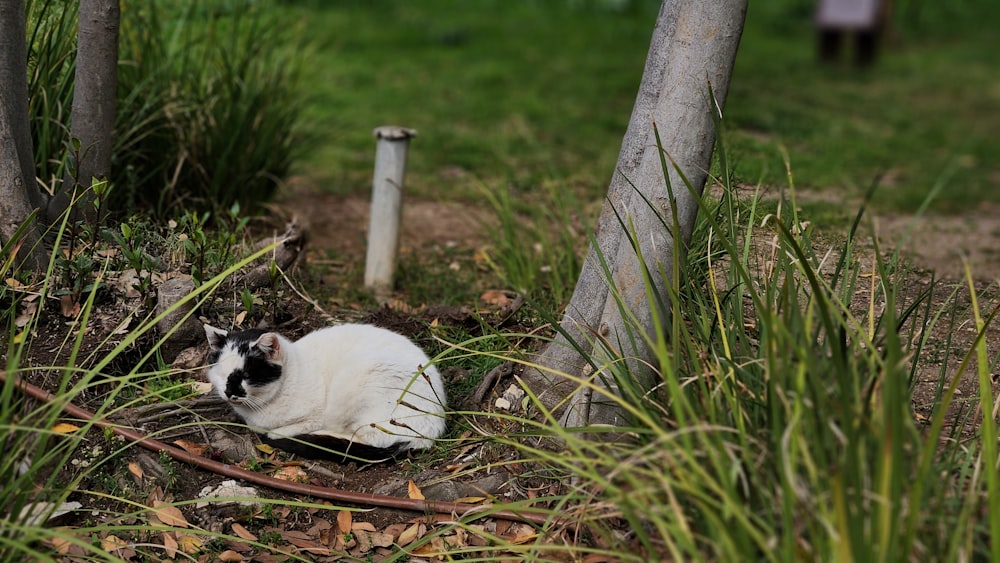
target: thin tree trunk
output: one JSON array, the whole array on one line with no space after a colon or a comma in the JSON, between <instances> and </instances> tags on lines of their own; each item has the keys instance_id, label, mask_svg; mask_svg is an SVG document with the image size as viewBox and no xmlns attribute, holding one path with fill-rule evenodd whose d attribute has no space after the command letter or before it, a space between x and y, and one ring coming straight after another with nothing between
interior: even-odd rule
<instances>
[{"instance_id":1,"label":"thin tree trunk","mask_svg":"<svg viewBox=\"0 0 1000 563\"><path fill-rule=\"evenodd\" d=\"M11 241L19 227L26 221L32 210L44 206L41 193L36 184L28 111L27 66L25 5L23 0L0 0L0 242L5 244ZM44 254L39 242L39 235L36 225L32 225L25 231L17 264L38 271L44 266Z\"/></svg>"},{"instance_id":2,"label":"thin tree trunk","mask_svg":"<svg viewBox=\"0 0 1000 563\"><path fill-rule=\"evenodd\" d=\"M93 179L107 179L110 175L117 93L118 40L120 21L120 8L118 0L81 0L79 9L78 46L71 118L72 122L71 137L79 140L80 150L79 160L76 164L76 178L68 172L64 177L62 190L53 198L48 210L49 221L54 221L69 206L73 191L77 190L81 197L74 210L74 216L93 222L100 219L93 204L93 193L89 191Z\"/></svg>"},{"instance_id":3,"label":"thin tree trunk","mask_svg":"<svg viewBox=\"0 0 1000 563\"><path fill-rule=\"evenodd\" d=\"M542 369L528 369L523 378L548 406L566 405L561 418L568 427L595 424L621 424L620 411L565 377L597 377L587 358L624 357L644 388L654 383L646 363L654 359L642 338L631 339L628 326L635 324L648 335L655 334L653 306L649 300L641 264L620 218L633 224L638 246L651 275L655 293L667 303L666 284L673 274L674 243L670 233L663 227L663 218L669 224L675 204L684 245L690 240L697 212L697 202L706 182L715 140L709 85L723 108L746 12L746 0L664 0L655 27L638 95L595 233L596 246L589 249L580 278L560 325L570 337L560 335L535 359ZM698 193L692 195L674 169L668 172L675 201L668 194L653 129L655 121L666 154L681 170ZM611 291L601 258L605 259L613 284L635 321L627 321ZM656 311L663 323L669 311ZM604 347L608 345L616 351L609 354Z\"/></svg>"}]
</instances>

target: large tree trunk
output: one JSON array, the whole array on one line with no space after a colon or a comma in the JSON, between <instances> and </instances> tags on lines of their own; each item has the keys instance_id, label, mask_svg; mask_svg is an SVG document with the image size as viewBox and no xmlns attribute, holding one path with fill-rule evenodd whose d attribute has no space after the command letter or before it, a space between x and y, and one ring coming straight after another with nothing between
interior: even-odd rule
<instances>
[{"instance_id":1,"label":"large tree trunk","mask_svg":"<svg viewBox=\"0 0 1000 563\"><path fill-rule=\"evenodd\" d=\"M523 378L547 406L565 405L562 415L564 425L621 424L620 411L562 375L577 377L597 377L586 357L599 358L625 357L642 387L652 384L649 369L643 367L652 355L642 338L632 340L627 325L637 324L646 334L655 335L654 318L668 319L668 311L652 311L656 304L649 301L641 264L620 218L630 221L657 294L667 303L666 285L673 274L674 241L664 226L663 218L669 225L675 205L684 245L690 240L696 215L697 201L706 182L715 140L710 85L721 109L725 100L746 12L746 0L664 0L658 15L638 95L595 233L596 247L590 246L578 284L560 324L570 339L561 334L535 359L543 369L528 369ZM665 153L679 167L698 194L692 195L674 169L668 173L675 200L669 198L653 128L656 123ZM635 321L625 320L610 287L600 256L606 260L612 282ZM617 349L610 355L597 339ZM667 279L657 274L662 269Z\"/></svg>"},{"instance_id":2,"label":"large tree trunk","mask_svg":"<svg viewBox=\"0 0 1000 563\"><path fill-rule=\"evenodd\" d=\"M76 165L76 177L69 173L65 174L62 189L51 201L48 211L49 219L54 221L68 206L75 189L81 196L73 211L76 218L86 217L90 223L100 219L93 204L93 193L89 191L93 178L106 179L110 176L117 91L118 40L120 21L120 8L118 0L81 0L79 9L78 46L71 118L72 122L71 137L80 141L80 158Z\"/></svg>"},{"instance_id":3,"label":"large tree trunk","mask_svg":"<svg viewBox=\"0 0 1000 563\"><path fill-rule=\"evenodd\" d=\"M28 114L27 59L25 25L25 5L23 0L0 0L0 242L7 244L34 209L41 208L43 204L41 193L36 184ZM41 269L44 263L44 254L39 243L39 232L33 223L25 232L16 264L37 270Z\"/></svg>"}]
</instances>

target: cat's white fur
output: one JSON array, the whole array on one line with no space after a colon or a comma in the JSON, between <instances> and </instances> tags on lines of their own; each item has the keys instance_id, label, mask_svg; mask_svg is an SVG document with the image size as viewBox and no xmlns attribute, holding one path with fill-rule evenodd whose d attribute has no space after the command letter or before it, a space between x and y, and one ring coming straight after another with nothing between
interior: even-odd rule
<instances>
[{"instance_id":1,"label":"cat's white fur","mask_svg":"<svg viewBox=\"0 0 1000 563\"><path fill-rule=\"evenodd\" d=\"M275 381L261 387L242 384L247 397L228 397L226 391L230 375L244 367L245 359L229 341L217 347L227 336L226 331L205 324L206 337L218 353L218 360L209 369L208 378L221 397L256 431L266 431L270 438L286 438L314 434L327 435L380 448L397 447L408 449L429 447L445 430L445 390L439 373L422 350L403 335L371 325L345 324L317 330L294 342L273 331L261 335L253 345L263 352L271 363L281 367L281 376Z\"/></svg>"}]
</instances>

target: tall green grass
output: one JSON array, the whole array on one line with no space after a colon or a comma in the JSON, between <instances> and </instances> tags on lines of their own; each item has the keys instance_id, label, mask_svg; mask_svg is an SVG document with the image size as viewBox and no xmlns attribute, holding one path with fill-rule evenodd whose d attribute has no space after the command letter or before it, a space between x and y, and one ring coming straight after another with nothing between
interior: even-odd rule
<instances>
[{"instance_id":1,"label":"tall green grass","mask_svg":"<svg viewBox=\"0 0 1000 563\"><path fill-rule=\"evenodd\" d=\"M223 210L238 202L246 210L271 198L305 140L298 127L303 97L298 81L302 49L288 26L274 25L273 14L252 1L234 3L224 10L205 10L198 4L129 4L123 7L119 46L118 102L113 147L110 210L123 211L141 210L163 217L173 217L178 209ZM58 191L70 150L69 127L76 52L76 6L71 3L35 0L29 3L29 91L31 120L38 175L48 192Z\"/></svg>"},{"instance_id":2,"label":"tall green grass","mask_svg":"<svg viewBox=\"0 0 1000 563\"><path fill-rule=\"evenodd\" d=\"M252 2L240 2L226 10L206 10L193 3L186 7L143 5L125 11L122 35L122 94L119 114L123 119L116 169L126 204L146 207L168 216L171 208L223 210L238 202L246 210L269 199L286 175L303 138L297 127L303 99L298 81L302 50L289 29L267 18L265 9Z\"/></svg>"},{"instance_id":3,"label":"tall green grass","mask_svg":"<svg viewBox=\"0 0 1000 563\"><path fill-rule=\"evenodd\" d=\"M486 262L506 283L538 306L553 309L568 301L581 266L581 253L580 242L582 233L580 205L569 191L551 182L544 185L544 193L536 193L528 205L519 205L511 188L483 189L483 196L498 219L497 224L489 227L491 246L483 254Z\"/></svg>"},{"instance_id":4,"label":"tall green grass","mask_svg":"<svg viewBox=\"0 0 1000 563\"><path fill-rule=\"evenodd\" d=\"M571 529L624 559L822 561L993 560L1000 536L992 531L1000 517L996 475L995 405L988 376L996 367L996 352L987 350L985 334L997 311L982 310L970 272L971 319L962 318L959 289L933 282L924 287L897 254L885 254L876 240L874 250L859 251L856 232L865 219L863 206L839 246L823 248L799 215L793 183L774 212L760 208L756 198L737 200L730 163L721 140L718 149L722 196L717 201L702 200L698 227L679 276L668 278L670 316L653 335L634 325L631 339L644 340L653 351L654 387L637 388L630 358L605 345L593 360L595 371L586 377L564 374L596 397L615 402L630 421L629 427L566 429L537 401L542 421L520 419L528 435L555 436L562 447L554 451L517 438L501 438L531 460L562 474L569 491L552 499L555 514L571 519ZM951 344L964 322L976 326L976 339L941 366L941 381L926 424L919 421L913 406L917 369L942 359L926 353L942 340ZM955 414L957 384L963 378L979 379L979 417L966 426ZM558 544L540 534L537 543L502 548L541 559L581 548ZM611 394L598 378L612 379L623 393Z\"/></svg>"},{"instance_id":5,"label":"tall green grass","mask_svg":"<svg viewBox=\"0 0 1000 563\"><path fill-rule=\"evenodd\" d=\"M37 176L50 192L56 188L63 175L63 166L69 138L69 119L71 111L75 65L77 10L52 0L30 0L26 3L27 15L28 81L30 122Z\"/></svg>"}]
</instances>

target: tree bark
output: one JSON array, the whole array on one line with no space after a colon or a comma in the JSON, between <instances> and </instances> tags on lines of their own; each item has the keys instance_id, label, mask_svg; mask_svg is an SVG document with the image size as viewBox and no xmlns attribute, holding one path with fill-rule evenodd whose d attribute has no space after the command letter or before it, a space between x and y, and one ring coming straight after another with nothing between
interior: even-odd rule
<instances>
[{"instance_id":1,"label":"tree bark","mask_svg":"<svg viewBox=\"0 0 1000 563\"><path fill-rule=\"evenodd\" d=\"M612 383L602 382L587 358L625 357L639 384L648 389L653 383L647 362L654 360L643 338L629 338L638 330L655 335L653 308L659 306L648 298L643 268L620 217L633 224L638 246L652 278L655 293L667 304L667 284L673 273L674 242L663 221L670 222L675 205L684 245L690 240L697 212L697 203L707 178L716 137L712 111L722 111L746 12L746 0L664 0L657 18L639 91L595 233L596 246L590 245L575 291L560 323L566 334L560 334L535 358L540 369L527 369L523 379L550 409L560 404L563 425L623 424L619 410L563 375L594 380L616 392ZM692 194L672 166L668 172L674 200L669 197L654 133L654 122L658 128L664 153L679 167L698 194ZM635 320L625 318L608 284L619 290L623 303ZM710 85L720 108L715 109L709 95ZM657 311L661 323L669 317L669 311ZM606 260L610 281L600 259Z\"/></svg>"},{"instance_id":2,"label":"tree bark","mask_svg":"<svg viewBox=\"0 0 1000 563\"><path fill-rule=\"evenodd\" d=\"M28 113L27 58L25 27L26 21L24 0L0 0L0 242L8 244L33 210L43 206L41 193L36 184ZM37 226L33 224L24 233L18 259L15 264L39 271L45 263L43 250L39 244L39 235Z\"/></svg>"},{"instance_id":3,"label":"tree bark","mask_svg":"<svg viewBox=\"0 0 1000 563\"><path fill-rule=\"evenodd\" d=\"M110 175L117 93L118 40L120 21L120 8L118 0L81 0L79 9L78 46L74 84L71 137L79 141L80 151L75 177L69 173L65 174L62 188L51 201L48 210L49 221L55 221L70 204L75 190L81 197L74 208L74 218L86 218L90 223L99 220L98 211L93 205L94 195L90 189L93 178L107 179Z\"/></svg>"}]
</instances>

